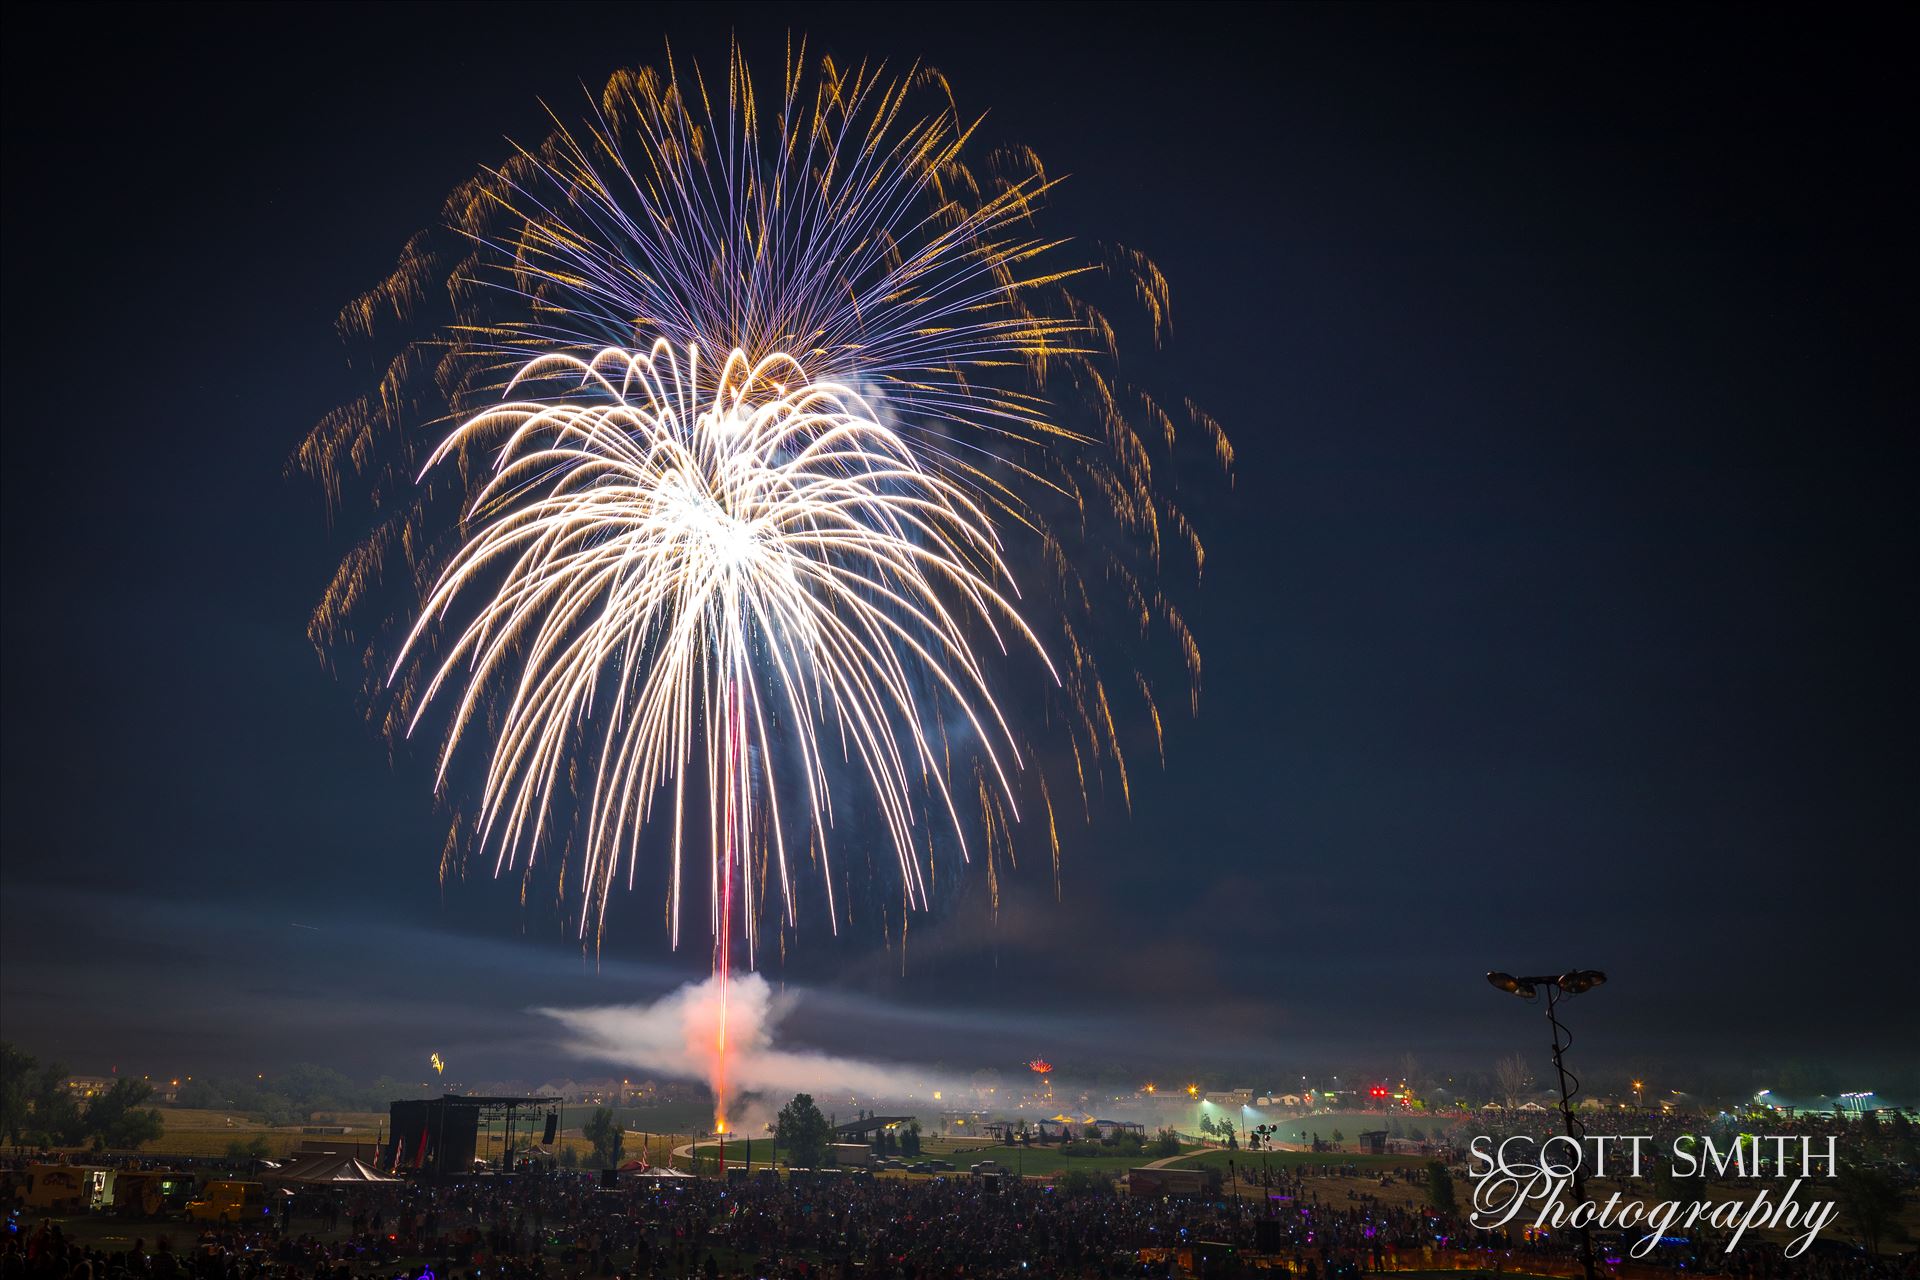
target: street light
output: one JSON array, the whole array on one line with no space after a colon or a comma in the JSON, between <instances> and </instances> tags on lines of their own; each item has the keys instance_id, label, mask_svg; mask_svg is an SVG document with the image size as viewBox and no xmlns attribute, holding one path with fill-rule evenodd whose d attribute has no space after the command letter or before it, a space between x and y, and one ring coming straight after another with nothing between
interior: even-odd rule
<instances>
[{"instance_id":1,"label":"street light","mask_svg":"<svg viewBox=\"0 0 1920 1280\"><path fill-rule=\"evenodd\" d=\"M1572 1043L1571 1034L1557 1016L1557 999L1582 994L1606 982L1606 973L1596 970L1570 970L1564 974L1519 976L1497 971L1486 973L1487 981L1496 988L1527 1000L1535 999L1542 988L1547 992L1546 1015L1552 1028L1552 1055L1560 1085L1562 1114L1567 1135L1575 1144L1578 1155L1573 1163L1571 1180L1576 1209L1586 1200L1581 1167L1584 1161L1584 1126L1575 1115L1570 1099L1578 1092L1578 1079L1567 1070L1563 1056ZM1579 1227L1580 1251L1585 1280L1596 1280L1590 1226L1583 1222Z\"/></svg>"}]
</instances>

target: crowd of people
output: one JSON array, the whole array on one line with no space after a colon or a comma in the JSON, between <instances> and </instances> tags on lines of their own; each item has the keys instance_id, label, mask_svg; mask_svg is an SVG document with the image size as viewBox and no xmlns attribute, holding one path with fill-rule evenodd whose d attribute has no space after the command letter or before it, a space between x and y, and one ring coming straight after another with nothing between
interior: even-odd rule
<instances>
[{"instance_id":1,"label":"crowd of people","mask_svg":"<svg viewBox=\"0 0 1920 1280\"><path fill-rule=\"evenodd\" d=\"M765 1176L730 1184L710 1179L636 1180L605 1189L596 1175L553 1169L450 1183L412 1182L298 1192L269 1216L240 1227L138 1222L88 1244L55 1219L14 1219L0 1251L0 1280L630 1280L652 1277L895 1278L1093 1277L1203 1273L1230 1248L1234 1266L1279 1269L1302 1280L1345 1280L1368 1272L1466 1269L1471 1272L1572 1275L1577 1264L1572 1237L1489 1231L1384 1194L1389 1187L1305 1170L1273 1171L1255 1197L1144 1198L1099 1187L1071 1192L1035 1179L851 1179L792 1184ZM1920 1280L1915 1253L1878 1257L1838 1246L1792 1261L1752 1244L1731 1255L1683 1247L1663 1247L1650 1265L1746 1280Z\"/></svg>"}]
</instances>

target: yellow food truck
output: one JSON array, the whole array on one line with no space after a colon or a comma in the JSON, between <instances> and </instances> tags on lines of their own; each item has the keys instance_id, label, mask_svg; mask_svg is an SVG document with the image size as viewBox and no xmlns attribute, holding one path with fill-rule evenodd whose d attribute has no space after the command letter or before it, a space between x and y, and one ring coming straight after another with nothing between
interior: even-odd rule
<instances>
[{"instance_id":1,"label":"yellow food truck","mask_svg":"<svg viewBox=\"0 0 1920 1280\"><path fill-rule=\"evenodd\" d=\"M121 1170L114 1179L112 1187L111 1210L120 1216L154 1218L178 1213L192 1197L196 1181L195 1174L171 1170Z\"/></svg>"},{"instance_id":2,"label":"yellow food truck","mask_svg":"<svg viewBox=\"0 0 1920 1280\"><path fill-rule=\"evenodd\" d=\"M85 1212L100 1207L110 1198L114 1171L103 1167L76 1165L36 1164L27 1169L29 1182L25 1203L27 1207L51 1213Z\"/></svg>"},{"instance_id":3,"label":"yellow food truck","mask_svg":"<svg viewBox=\"0 0 1920 1280\"><path fill-rule=\"evenodd\" d=\"M209 1183L200 1197L187 1203L186 1212L189 1221L236 1223L251 1219L271 1218L273 1204L266 1187L259 1182L223 1180Z\"/></svg>"}]
</instances>

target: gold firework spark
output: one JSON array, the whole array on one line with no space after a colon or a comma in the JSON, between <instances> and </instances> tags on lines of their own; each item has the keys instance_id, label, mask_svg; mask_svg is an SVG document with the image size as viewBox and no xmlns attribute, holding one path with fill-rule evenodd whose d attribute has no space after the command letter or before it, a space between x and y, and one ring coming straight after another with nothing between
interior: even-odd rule
<instances>
[{"instance_id":1,"label":"gold firework spark","mask_svg":"<svg viewBox=\"0 0 1920 1280\"><path fill-rule=\"evenodd\" d=\"M491 741L480 794L456 806L443 872L469 847L489 851L498 873L556 855L586 930L653 840L670 861L667 922L678 940L686 854L705 853L717 963L724 974L737 902L749 950L769 877L785 924L797 918L795 852L818 864L836 925L834 839L872 826L897 863L907 905L925 905L937 824L961 853L985 851L994 898L1024 776L1033 776L1057 878L1060 843L1043 758L1021 736L1040 724L1068 740L1054 754L1083 796L1111 782L1131 802L1121 703L1137 694L1157 754L1164 749L1143 640L1171 639L1197 706L1200 650L1163 585L1169 541L1200 567L1199 534L1154 478L1190 434L1230 469L1226 435L1188 400L1171 410L1114 372L1123 327L1091 299L1114 281L1156 344L1170 325L1169 287L1151 261L1124 249L1077 259L1037 225L1055 180L1025 148L986 150L937 71L817 62L790 41L778 94L760 94L736 46L722 78L674 65L616 73L585 113L452 193L441 228L409 241L393 274L343 311L342 331L357 344L428 328L385 360L376 388L316 425L294 461L371 532L343 559L310 624L322 655L363 666L377 719L396 740L446 708L440 782L462 743ZM1058 697L1006 715L993 689L1010 659L1057 682ZM414 586L398 614L379 584L397 574Z\"/></svg>"}]
</instances>

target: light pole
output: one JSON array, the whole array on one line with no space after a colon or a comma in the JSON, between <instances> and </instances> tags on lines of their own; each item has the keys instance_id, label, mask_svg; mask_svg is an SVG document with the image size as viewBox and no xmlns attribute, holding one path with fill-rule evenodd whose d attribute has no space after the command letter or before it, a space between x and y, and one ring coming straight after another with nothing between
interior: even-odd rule
<instances>
[{"instance_id":1,"label":"light pole","mask_svg":"<svg viewBox=\"0 0 1920 1280\"><path fill-rule=\"evenodd\" d=\"M1546 1014L1552 1028L1552 1054L1560 1087L1562 1115L1567 1136L1574 1142L1576 1155L1572 1166L1571 1179L1575 1212L1585 1200L1582 1166L1584 1162L1584 1126L1575 1115L1571 1100L1578 1091L1578 1079L1567 1070L1563 1056L1572 1043L1571 1033L1557 1016L1557 1002L1560 997L1578 995L1606 982L1606 974L1596 970L1571 970L1561 975L1515 977L1503 972L1489 972L1486 976L1489 983L1499 989L1528 1000L1535 999L1542 986L1547 991ZM1597 1280L1589 1225L1583 1221L1579 1228L1580 1252L1585 1280Z\"/></svg>"},{"instance_id":2,"label":"light pole","mask_svg":"<svg viewBox=\"0 0 1920 1280\"><path fill-rule=\"evenodd\" d=\"M1255 1127L1254 1132L1259 1135L1262 1158L1262 1193L1265 1204L1266 1217L1273 1217L1273 1203L1269 1156L1272 1141L1278 1130L1276 1125L1269 1123L1263 1123Z\"/></svg>"}]
</instances>

